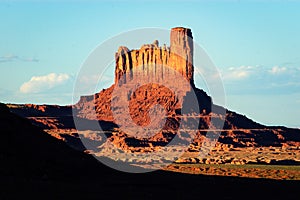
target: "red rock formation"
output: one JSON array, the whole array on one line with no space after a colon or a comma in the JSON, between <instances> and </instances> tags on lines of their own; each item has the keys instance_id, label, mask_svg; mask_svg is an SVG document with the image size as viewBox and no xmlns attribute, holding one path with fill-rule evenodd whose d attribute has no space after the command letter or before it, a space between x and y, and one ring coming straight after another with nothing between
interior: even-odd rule
<instances>
[{"instance_id":1,"label":"red rock formation","mask_svg":"<svg viewBox=\"0 0 300 200\"><path fill-rule=\"evenodd\" d=\"M210 111L211 103L211 99L204 91L194 88L193 73L194 73L193 64L193 39L191 30L187 28L178 27L171 30L170 39L170 47L166 47L166 45L160 46L157 40L150 44L146 44L137 50L131 50L121 45L115 55L116 64L115 73L115 84L95 95L82 97L76 105L78 116L89 119L96 120L115 121L111 109L111 99L116 86L125 87L120 90L128 90L127 95L128 97L130 113L131 117L136 124L146 126L150 121L148 114L149 108L154 105L159 104L165 108L167 115L174 118L178 121L176 117L176 110L180 110L185 97L193 88L199 101L200 111L206 110L207 115ZM148 84L141 84L142 87L137 86L133 89L129 89L132 83L131 81L135 81L134 84L138 85L141 81ZM177 89L177 95L171 92L167 86L171 86ZM124 113L127 105L119 105L120 109L119 113ZM118 96L115 98L122 98Z\"/></svg>"},{"instance_id":2,"label":"red rock formation","mask_svg":"<svg viewBox=\"0 0 300 200\"><path fill-rule=\"evenodd\" d=\"M170 42L170 48L171 54L170 58L169 65L178 71L189 80L193 85L193 77L194 73L193 64L193 38L191 30L186 28L178 27L177 28L173 28L171 31Z\"/></svg>"},{"instance_id":3,"label":"red rock formation","mask_svg":"<svg viewBox=\"0 0 300 200\"><path fill-rule=\"evenodd\" d=\"M181 122L187 122L193 115L193 120L199 122L199 135L195 138L194 143L196 146L200 146L204 135L211 124L211 119L225 120L224 127L219 142L236 146L280 146L285 143L297 145L300 140L299 130L280 127L267 127L253 121L242 115L227 110L226 116L222 116L216 110L224 108L212 104L211 98L202 90L195 87L193 79L193 37L190 29L180 27L171 29L170 40L170 47L162 46L156 41L152 44L143 45L139 50L130 50L126 47L120 47L116 55L115 82L112 86L93 95L81 97L80 101L73 106L73 114L78 117L88 120L95 120L106 121L110 123L116 123L116 116L113 115L111 107L113 95L115 87L121 86L125 89L130 86L129 82L134 79L143 80L147 79L150 84L143 84L131 91L125 96L128 105L119 105L119 113L125 113L125 109L129 108L128 121L133 121L135 125L144 127L150 123L149 111L153 105L161 105L166 111L164 132L160 132L151 138L148 137L148 142L159 142L167 143L177 129ZM28 117L36 124L45 128L74 128L71 119L71 107L42 106L30 105L20 106L12 105L15 113ZM174 81L170 69L174 69L186 79L195 93L200 109L200 114L193 111L188 112L189 117L183 117L181 109L183 105L189 104L190 96L192 92L187 88L182 87L178 80ZM176 97L174 93L162 84L161 85L151 83L152 79L161 80L168 80L179 89L183 98L182 102ZM132 139L127 135L122 133L123 140L114 138L114 141L132 141L127 145L146 143L144 140ZM212 105L214 108L215 113L211 112ZM118 96L114 98L122 98Z\"/></svg>"},{"instance_id":4,"label":"red rock formation","mask_svg":"<svg viewBox=\"0 0 300 200\"><path fill-rule=\"evenodd\" d=\"M126 47L123 46L119 47L118 51L115 56L116 60L115 79L115 83L118 83L121 78L124 74L125 78L121 80L125 83L126 81L131 80L138 76L143 79L152 80L154 76L157 79L166 79L167 75L171 78L172 71L167 68L169 67L177 71L193 85L193 39L191 30L186 28L178 27L171 30L170 41L170 47L166 47L166 45L160 46L157 40L150 44L143 45L139 50L130 50Z\"/></svg>"}]
</instances>

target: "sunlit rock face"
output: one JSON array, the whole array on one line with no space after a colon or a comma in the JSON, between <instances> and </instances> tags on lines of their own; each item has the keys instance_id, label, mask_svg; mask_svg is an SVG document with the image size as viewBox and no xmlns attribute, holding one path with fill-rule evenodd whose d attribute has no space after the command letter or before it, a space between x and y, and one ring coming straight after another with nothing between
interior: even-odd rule
<instances>
[{"instance_id":1,"label":"sunlit rock face","mask_svg":"<svg viewBox=\"0 0 300 200\"><path fill-rule=\"evenodd\" d=\"M129 81L138 77L149 81L156 79L160 80L161 79L172 78L173 70L175 70L185 78L193 85L193 76L194 72L193 65L193 39L191 30L187 28L178 27L171 30L170 39L170 48L165 45L159 46L159 42L156 40L151 44L147 44L143 45L140 49L136 50L130 50L126 47L123 46L119 47L118 51L115 56L116 58L115 83L117 83L121 80L125 83ZM126 77L121 79L122 75Z\"/></svg>"},{"instance_id":2,"label":"sunlit rock face","mask_svg":"<svg viewBox=\"0 0 300 200\"><path fill-rule=\"evenodd\" d=\"M120 46L118 50L115 54L115 81L112 86L94 95L82 97L79 102L75 105L79 117L96 120L116 121L111 110L112 106L112 99L120 100L118 107L118 113L125 113L129 107L130 117L137 125L145 126L150 123L149 111L155 105L159 105L163 107L167 115L166 127L178 127L179 122L177 117L184 103L188 98L189 100L193 93L199 104L199 112L209 114L211 109L211 98L202 90L195 88L194 82L193 53L193 38L191 29L181 27L171 28L170 37L170 47L161 44L156 40L151 44L143 44L140 49L135 49L131 50L124 46ZM127 94L123 96L114 93L117 87L121 87L121 91L126 91ZM200 113L193 113L197 115Z\"/></svg>"}]
</instances>

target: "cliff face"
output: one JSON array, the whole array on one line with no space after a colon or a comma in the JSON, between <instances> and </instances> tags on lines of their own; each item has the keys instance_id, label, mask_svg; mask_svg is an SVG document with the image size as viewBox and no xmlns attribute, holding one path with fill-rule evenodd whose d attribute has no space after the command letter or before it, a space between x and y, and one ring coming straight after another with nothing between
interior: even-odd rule
<instances>
[{"instance_id":1,"label":"cliff face","mask_svg":"<svg viewBox=\"0 0 300 200\"><path fill-rule=\"evenodd\" d=\"M143 45L139 50L130 50L126 47L123 46L119 47L118 51L115 56L116 61L115 78L115 83L119 83L120 79L122 81L121 84L133 79L137 77L149 81L153 80L154 78L159 80L168 78L172 79L173 72L170 68L175 70L191 83L194 86L193 77L193 39L191 30L186 28L178 27L171 30L170 39L170 47L165 46L167 45L160 46L157 40L150 44ZM124 78L120 77L124 76Z\"/></svg>"},{"instance_id":2,"label":"cliff face","mask_svg":"<svg viewBox=\"0 0 300 200\"><path fill-rule=\"evenodd\" d=\"M124 118L131 117L136 124L143 126L150 123L150 119L148 115L149 109L153 106L158 104L164 107L168 117L166 123L169 128L178 126L178 117L181 107L194 91L199 103L200 112L210 113L211 107L211 99L203 90L195 89L193 75L194 75L193 62L193 38L191 30L187 28L178 27L172 29L170 35L170 48L165 45L159 46L159 42L156 40L151 44L144 44L139 50L131 50L121 45L115 55L116 66L115 71L115 84L108 88L92 96L82 98L75 106L79 117L96 120L114 121L114 117L121 118L125 114L129 104L129 115ZM126 93L126 102L119 101L118 106L118 111L122 116L113 116L111 109L112 99L123 99L119 96L114 97L113 94L117 87L122 87L121 91ZM93 114L94 110L96 110L96 115ZM174 88L176 92L173 94Z\"/></svg>"},{"instance_id":3,"label":"cliff face","mask_svg":"<svg viewBox=\"0 0 300 200\"><path fill-rule=\"evenodd\" d=\"M126 47L120 47L116 55L115 83L110 87L90 96L82 97L78 103L74 105L76 116L91 120L101 120L119 124L115 121L123 117L125 122L135 122L127 124L131 127L137 125L143 127L148 126L151 122L151 107L158 104L166 110L165 123L163 130L172 132L171 135L177 131L180 124L186 119L183 115L181 106L190 104L191 95L194 92L196 96L200 112L190 111L186 114L195 121L199 121L199 130L202 135L206 135L205 131L213 123L211 119L224 119L224 131L219 139L220 143L231 144L238 146L257 146L261 145L266 146L270 145L279 146L284 143L296 142L300 141L300 136L293 130L280 130L277 128L271 128L267 131L265 126L258 124L239 114L228 111L226 116L221 116L217 113L212 113L211 108L217 106L212 104L211 98L202 90L195 87L193 77L193 42L191 30L184 28L173 28L170 35L170 48L164 45L160 47L157 40L152 44L143 45L140 50L130 50ZM179 95L174 94L172 89L163 84L159 84L151 83L152 80L169 80L174 86L180 90ZM112 111L112 99L121 99L125 97L125 105L119 104L115 107L120 115L116 116ZM186 88L182 86L181 82L176 79L172 78L175 70L191 85ZM148 140L159 141L168 141L169 136L162 132L160 132ZM126 90L131 86L130 81L135 79L140 80L146 80L147 84L142 83L131 90ZM124 97L120 96L114 96L114 92L119 85L122 91L128 92ZM124 138L130 138L126 133ZM181 102L177 97L182 97ZM125 114L129 109L129 115ZM227 130L236 130L234 132ZM243 129L250 129L246 131Z\"/></svg>"}]
</instances>

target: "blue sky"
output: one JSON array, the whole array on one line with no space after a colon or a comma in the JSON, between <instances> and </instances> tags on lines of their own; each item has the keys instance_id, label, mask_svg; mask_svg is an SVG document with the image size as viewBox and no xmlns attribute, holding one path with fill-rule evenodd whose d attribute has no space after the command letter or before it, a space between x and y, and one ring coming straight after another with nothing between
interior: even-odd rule
<instances>
[{"instance_id":1,"label":"blue sky","mask_svg":"<svg viewBox=\"0 0 300 200\"><path fill-rule=\"evenodd\" d=\"M40 1L0 1L0 21L1 27L0 36L0 102L25 103L72 104L73 84L81 65L95 47L113 36L134 29L148 27L155 27L167 29L177 26L191 27L196 42L202 46L218 68L223 78L228 108L243 114L259 122L269 125L282 125L294 127L300 127L300 56L300 2L272 1L192 1L188 2L178 1L146 1L142 2L134 1Z\"/></svg>"}]
</instances>

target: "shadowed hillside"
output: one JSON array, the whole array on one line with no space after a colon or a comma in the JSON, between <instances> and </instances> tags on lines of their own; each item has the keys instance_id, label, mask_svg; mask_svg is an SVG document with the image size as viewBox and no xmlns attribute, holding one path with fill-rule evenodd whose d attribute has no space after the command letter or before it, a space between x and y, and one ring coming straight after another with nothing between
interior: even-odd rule
<instances>
[{"instance_id":1,"label":"shadowed hillside","mask_svg":"<svg viewBox=\"0 0 300 200\"><path fill-rule=\"evenodd\" d=\"M236 113L214 104L212 98L204 91L196 87L194 83L193 48L193 37L190 29L178 27L171 30L170 39L170 47L162 46L156 41L152 44L142 45L140 49L130 50L122 45L115 54L115 81L113 85L93 95L87 96L82 96L77 104L70 106L44 105L27 104L23 105L9 104L10 110L20 116L25 117L51 135L56 138L66 142L70 146L80 151L85 151L98 156L110 157L112 155L116 155L112 149L105 146L111 142L118 150L129 152L155 152L171 143L177 136L179 145L186 146L192 160L175 157L153 158L151 162L163 162L162 160L190 163L209 164L290 164L299 165L300 161L299 147L300 143L300 130L283 127L267 126L257 123L243 115ZM207 158L199 157L199 152L208 146ZM153 126L149 128L143 128L161 121L163 122L162 126ZM158 104L163 111L152 110ZM178 148L173 146L171 152L176 152ZM122 159L128 159L116 156L115 160ZM98 130L100 125L103 130ZM85 146L81 142L86 141ZM134 133L129 134L130 130Z\"/></svg>"},{"instance_id":2,"label":"shadowed hillside","mask_svg":"<svg viewBox=\"0 0 300 200\"><path fill-rule=\"evenodd\" d=\"M32 125L29 121L9 112L9 110L4 104L0 104L0 121L1 135L0 158L1 165L0 178L0 198L5 199L36 197L44 199L63 199L67 198L78 199L99 199L124 198L137 199L170 198L179 198L198 199L205 196L223 198L221 199L234 198L238 198L245 195L255 198L259 194L260 197L276 198L284 198L286 199L299 196L298 182L284 181L278 181L259 179L250 179L193 175L163 171L159 171L143 174L133 174L123 173L109 168L96 161L93 157L74 150L68 147L65 143L50 136L39 128Z\"/></svg>"}]
</instances>

